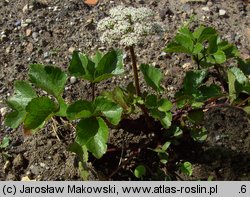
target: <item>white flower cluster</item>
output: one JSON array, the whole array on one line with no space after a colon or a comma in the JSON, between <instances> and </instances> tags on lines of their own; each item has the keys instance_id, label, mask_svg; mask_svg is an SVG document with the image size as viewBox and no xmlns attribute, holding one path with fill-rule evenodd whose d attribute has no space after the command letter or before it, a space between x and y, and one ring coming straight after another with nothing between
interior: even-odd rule
<instances>
[{"instance_id":1,"label":"white flower cluster","mask_svg":"<svg viewBox=\"0 0 250 197\"><path fill-rule=\"evenodd\" d=\"M110 13L110 17L107 17L98 22L97 29L98 31L102 32L100 40L105 43L111 44L115 42L119 42L119 44L126 46L131 46L137 44L141 42L145 36L154 34L163 31L159 23L154 22L154 13L151 9L143 7L139 8L119 6L111 9L109 13Z\"/></svg>"}]
</instances>

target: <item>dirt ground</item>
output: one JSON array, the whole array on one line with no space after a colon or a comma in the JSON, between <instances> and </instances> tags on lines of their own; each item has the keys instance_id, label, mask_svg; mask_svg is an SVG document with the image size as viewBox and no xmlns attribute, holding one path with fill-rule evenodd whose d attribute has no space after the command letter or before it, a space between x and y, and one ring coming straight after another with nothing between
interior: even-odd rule
<instances>
[{"instance_id":1,"label":"dirt ground","mask_svg":"<svg viewBox=\"0 0 250 197\"><path fill-rule=\"evenodd\" d=\"M198 24L213 26L224 39L236 44L244 59L250 58L250 2L245 0L202 0L195 2L184 0L101 0L97 6L88 6L81 0L0 0L0 7L0 124L0 139L7 135L11 138L10 146L5 150L0 150L0 180L20 180L25 176L37 180L81 180L78 171L78 160L77 156L67 151L67 147L74 139L74 129L66 125L59 125L57 134L53 131L51 122L43 129L33 136L25 137L21 128L14 130L3 125L3 117L6 112L5 99L13 93L13 84L15 80L26 79L30 63L54 64L66 70L68 66L72 52L78 50L91 55L98 49L106 52L109 48L101 43L96 28L96 23L107 15L110 8L121 4L138 7L145 6L149 7L155 11L159 21L163 23L166 29L164 36L151 38L136 49L139 63L150 63L161 69L165 75L164 84L167 90L165 96L171 99L176 91L181 87L184 72L181 66L192 61L187 56L167 54L162 52L167 43L172 39L179 27L192 18L194 26ZM250 125L249 118L242 110L229 107L210 109L205 116L205 125L208 131L208 139L205 144L199 144L185 138L172 149L175 151L172 162L179 160L184 161L189 160L193 165L193 176L188 178L174 169L169 174L173 180L207 180L209 176L216 180L250 180ZM143 121L138 117L134 119L122 121L118 128L111 128L108 151L100 161L90 157L91 165L90 180L136 180L133 174L133 169L139 164L146 164L151 170L145 180L166 180L166 175L171 166L159 166L157 155L147 149L143 149L140 153L135 155L133 150L137 150L145 143L151 148L155 148L162 139L161 134L154 134L145 130ZM69 79L63 96L69 103L81 98L90 99L90 85L84 81L77 81L72 84ZM98 90L111 89L116 85L125 86L132 81L132 75L128 52L124 50L126 55L125 77L120 77L102 82ZM4 151L9 155L7 160L3 155ZM126 164L119 168L121 162ZM142 88L146 87L141 83ZM155 125L156 130L159 125Z\"/></svg>"}]
</instances>

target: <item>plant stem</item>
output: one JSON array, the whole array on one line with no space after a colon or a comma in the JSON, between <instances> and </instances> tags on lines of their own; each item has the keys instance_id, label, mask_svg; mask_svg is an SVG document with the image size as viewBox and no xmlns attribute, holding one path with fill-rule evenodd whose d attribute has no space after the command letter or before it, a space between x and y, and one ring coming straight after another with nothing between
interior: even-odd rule
<instances>
[{"instance_id":1,"label":"plant stem","mask_svg":"<svg viewBox=\"0 0 250 197\"><path fill-rule=\"evenodd\" d=\"M91 83L92 97L92 101L94 101L95 97L95 83Z\"/></svg>"},{"instance_id":2,"label":"plant stem","mask_svg":"<svg viewBox=\"0 0 250 197\"><path fill-rule=\"evenodd\" d=\"M130 46L129 48L131 56L132 62L132 66L134 74L134 80L136 91L137 96L141 96L140 88L139 85L139 81L137 68L136 57L134 50L134 46Z\"/></svg>"}]
</instances>

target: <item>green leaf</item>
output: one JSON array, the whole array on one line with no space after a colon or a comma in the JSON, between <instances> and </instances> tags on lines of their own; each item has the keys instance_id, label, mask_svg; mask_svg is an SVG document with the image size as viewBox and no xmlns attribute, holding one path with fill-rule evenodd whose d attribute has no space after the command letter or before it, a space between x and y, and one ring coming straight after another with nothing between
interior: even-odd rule
<instances>
[{"instance_id":1,"label":"green leaf","mask_svg":"<svg viewBox=\"0 0 250 197\"><path fill-rule=\"evenodd\" d=\"M163 90L163 89L160 84L163 77L163 75L160 70L154 67L147 64L141 64L140 68L144 76L144 78L147 84L155 90L155 91L160 92Z\"/></svg>"},{"instance_id":2,"label":"green leaf","mask_svg":"<svg viewBox=\"0 0 250 197\"><path fill-rule=\"evenodd\" d=\"M204 142L207 138L207 132L205 128L204 127L201 129L195 129L191 130L191 137L196 141L200 142Z\"/></svg>"},{"instance_id":3,"label":"green leaf","mask_svg":"<svg viewBox=\"0 0 250 197\"><path fill-rule=\"evenodd\" d=\"M158 110L164 112L166 112L172 109L173 105L169 100L165 99L161 99L158 103Z\"/></svg>"},{"instance_id":4,"label":"green leaf","mask_svg":"<svg viewBox=\"0 0 250 197\"><path fill-rule=\"evenodd\" d=\"M226 57L225 53L221 50L218 50L217 52L213 54L214 60L215 58L215 63L220 64L224 63L226 61Z\"/></svg>"},{"instance_id":5,"label":"green leaf","mask_svg":"<svg viewBox=\"0 0 250 197\"><path fill-rule=\"evenodd\" d=\"M102 157L106 152L107 148L108 134L108 128L105 122L102 118L90 117L92 118L83 119L78 123L77 128L77 133L76 142L80 144L82 146L86 145L87 149L98 159Z\"/></svg>"},{"instance_id":6,"label":"green leaf","mask_svg":"<svg viewBox=\"0 0 250 197\"><path fill-rule=\"evenodd\" d=\"M123 60L122 53L119 51L112 50L104 55L99 61L96 67L96 69L94 77L94 83L102 81L116 75L122 74L124 72L123 65Z\"/></svg>"},{"instance_id":7,"label":"green leaf","mask_svg":"<svg viewBox=\"0 0 250 197\"><path fill-rule=\"evenodd\" d=\"M220 41L218 44L218 48L223 51L226 56L227 59L235 57L238 57L240 54L236 46L232 44L228 43L228 41Z\"/></svg>"},{"instance_id":8,"label":"green leaf","mask_svg":"<svg viewBox=\"0 0 250 197\"><path fill-rule=\"evenodd\" d=\"M165 151L168 149L171 144L171 142L167 141L166 144L165 142L163 146L162 144L162 150Z\"/></svg>"},{"instance_id":9,"label":"green leaf","mask_svg":"<svg viewBox=\"0 0 250 197\"><path fill-rule=\"evenodd\" d=\"M181 164L180 167L181 172L189 176L193 175L192 174L192 164L189 162L185 162Z\"/></svg>"},{"instance_id":10,"label":"green leaf","mask_svg":"<svg viewBox=\"0 0 250 197\"><path fill-rule=\"evenodd\" d=\"M80 144L82 146L86 145L97 133L99 129L99 123L96 117L92 117L88 118L85 118L81 119L79 123L77 124L76 131L77 129L76 138L76 142Z\"/></svg>"},{"instance_id":11,"label":"green leaf","mask_svg":"<svg viewBox=\"0 0 250 197\"><path fill-rule=\"evenodd\" d=\"M206 69L204 69L202 70L188 71L186 74L185 78L184 79L184 87L185 93L191 93L196 92L196 89L200 86L207 75L207 73L208 73Z\"/></svg>"},{"instance_id":12,"label":"green leaf","mask_svg":"<svg viewBox=\"0 0 250 197\"><path fill-rule=\"evenodd\" d=\"M203 45L200 43L196 43L194 46L192 53L195 54L199 54L203 49Z\"/></svg>"},{"instance_id":13,"label":"green leaf","mask_svg":"<svg viewBox=\"0 0 250 197\"><path fill-rule=\"evenodd\" d=\"M188 116L189 120L190 120L194 123L198 125L202 123L204 120L204 113L202 109L196 109L198 110L193 110L188 112Z\"/></svg>"},{"instance_id":14,"label":"green leaf","mask_svg":"<svg viewBox=\"0 0 250 197\"><path fill-rule=\"evenodd\" d=\"M66 75L60 68L51 66L46 66L39 64L31 64L30 66L29 75L31 82L35 84L38 87L42 89L51 94L57 98L59 98L64 90L64 87L67 80L67 76Z\"/></svg>"},{"instance_id":15,"label":"green leaf","mask_svg":"<svg viewBox=\"0 0 250 197\"><path fill-rule=\"evenodd\" d=\"M247 106L242 109L245 111L249 116L250 114L250 106Z\"/></svg>"},{"instance_id":16,"label":"green leaf","mask_svg":"<svg viewBox=\"0 0 250 197\"><path fill-rule=\"evenodd\" d=\"M222 95L221 90L221 89L218 85L212 84L209 86L203 85L198 88L201 92L202 96L202 101L204 101L210 98L214 98L219 96Z\"/></svg>"},{"instance_id":17,"label":"green leaf","mask_svg":"<svg viewBox=\"0 0 250 197\"><path fill-rule=\"evenodd\" d=\"M69 151L77 154L79 157L80 158L82 159L83 157L83 153L84 155L83 151L82 146L76 142L75 142L71 144L67 147L67 151Z\"/></svg>"},{"instance_id":18,"label":"green leaf","mask_svg":"<svg viewBox=\"0 0 250 197\"><path fill-rule=\"evenodd\" d=\"M59 109L58 108L58 107L50 98L46 97L37 97L39 98L35 98L30 101L26 108L27 114L24 121L25 129L32 130L36 129L37 128L50 116Z\"/></svg>"},{"instance_id":19,"label":"green leaf","mask_svg":"<svg viewBox=\"0 0 250 197\"><path fill-rule=\"evenodd\" d=\"M240 58L237 59L238 63L238 66L242 71L245 75L250 75L250 59L246 60L246 62Z\"/></svg>"},{"instance_id":20,"label":"green leaf","mask_svg":"<svg viewBox=\"0 0 250 197\"><path fill-rule=\"evenodd\" d=\"M174 41L172 42L170 42L164 50L165 52L172 53L185 53L190 54L190 50L186 48L180 44Z\"/></svg>"},{"instance_id":21,"label":"green leaf","mask_svg":"<svg viewBox=\"0 0 250 197\"><path fill-rule=\"evenodd\" d=\"M0 144L0 148L4 148L8 147L10 142L10 138L8 136L4 136L4 138L3 138L1 143Z\"/></svg>"},{"instance_id":22,"label":"green leaf","mask_svg":"<svg viewBox=\"0 0 250 197\"><path fill-rule=\"evenodd\" d=\"M150 112L151 116L155 119L160 121L163 127L167 129L171 126L172 116L173 115L169 112L165 113L167 112L162 112L156 109L151 109Z\"/></svg>"},{"instance_id":23,"label":"green leaf","mask_svg":"<svg viewBox=\"0 0 250 197\"><path fill-rule=\"evenodd\" d=\"M175 37L175 41L182 46L189 52L187 53L192 53L194 44L191 38L183 35L178 35Z\"/></svg>"},{"instance_id":24,"label":"green leaf","mask_svg":"<svg viewBox=\"0 0 250 197\"><path fill-rule=\"evenodd\" d=\"M201 34L204 30L206 27L205 27L201 25L202 26L200 26L197 28L196 29L193 33L193 37L197 39L199 38Z\"/></svg>"},{"instance_id":25,"label":"green leaf","mask_svg":"<svg viewBox=\"0 0 250 197\"><path fill-rule=\"evenodd\" d=\"M233 67L229 69L232 74L234 74L235 77L237 81L238 82L243 85L247 83L249 81L248 79L240 69L236 67Z\"/></svg>"},{"instance_id":26,"label":"green leaf","mask_svg":"<svg viewBox=\"0 0 250 197\"><path fill-rule=\"evenodd\" d=\"M147 95L146 99L145 100L145 106L149 109L157 108L158 106L158 100L156 95Z\"/></svg>"},{"instance_id":27,"label":"green leaf","mask_svg":"<svg viewBox=\"0 0 250 197\"><path fill-rule=\"evenodd\" d=\"M7 104L11 107L13 111L6 115L5 120L5 125L6 125L12 128L16 128L21 124L25 117L26 113L25 109L28 104L33 98L37 97L36 93L35 92L32 88L30 84L24 81L16 81L14 87L14 95L7 99Z\"/></svg>"},{"instance_id":28,"label":"green leaf","mask_svg":"<svg viewBox=\"0 0 250 197\"><path fill-rule=\"evenodd\" d=\"M90 81L93 82L94 78L95 67L95 63L92 61L90 59L87 55L79 53L79 52L74 51L72 57L70 64L68 69L71 75L85 79Z\"/></svg>"},{"instance_id":29,"label":"green leaf","mask_svg":"<svg viewBox=\"0 0 250 197\"><path fill-rule=\"evenodd\" d=\"M144 165L140 165L136 167L134 171L134 174L136 178L141 178L142 179L146 174L146 169Z\"/></svg>"},{"instance_id":30,"label":"green leaf","mask_svg":"<svg viewBox=\"0 0 250 197\"><path fill-rule=\"evenodd\" d=\"M94 108L91 102L84 100L79 100L69 106L66 113L67 113L67 115L68 119L73 120L83 118L87 118L91 117L94 113Z\"/></svg>"},{"instance_id":31,"label":"green leaf","mask_svg":"<svg viewBox=\"0 0 250 197\"><path fill-rule=\"evenodd\" d=\"M121 106L125 112L125 113L129 113L131 111L131 107L129 105L129 99L127 95L125 94L124 89L123 91L120 87L116 87L112 92L109 92L107 91L103 93L104 97Z\"/></svg>"},{"instance_id":32,"label":"green leaf","mask_svg":"<svg viewBox=\"0 0 250 197\"><path fill-rule=\"evenodd\" d=\"M207 27L203 29L202 27L201 30L200 28L201 33L199 31L195 37L197 36L197 41L201 43L205 41L205 40L209 40L211 37L216 36L217 36L217 33L215 29L211 27ZM199 33L201 34L199 36L198 35Z\"/></svg>"},{"instance_id":33,"label":"green leaf","mask_svg":"<svg viewBox=\"0 0 250 197\"><path fill-rule=\"evenodd\" d=\"M115 103L108 100L103 97L98 97L95 99L95 103L96 111L100 111L108 120L111 124L116 125L120 122L122 113L123 110L121 106L120 106Z\"/></svg>"},{"instance_id":34,"label":"green leaf","mask_svg":"<svg viewBox=\"0 0 250 197\"><path fill-rule=\"evenodd\" d=\"M228 76L228 81L229 93L229 97L231 104L237 97L237 93L235 85L236 79L235 75L233 74L231 70L228 70L227 74Z\"/></svg>"},{"instance_id":35,"label":"green leaf","mask_svg":"<svg viewBox=\"0 0 250 197\"><path fill-rule=\"evenodd\" d=\"M211 54L215 53L218 49L217 40L218 42L218 36L216 35L217 36L212 36L209 40L208 52Z\"/></svg>"},{"instance_id":36,"label":"green leaf","mask_svg":"<svg viewBox=\"0 0 250 197\"><path fill-rule=\"evenodd\" d=\"M67 104L62 97L58 97L60 98L56 98L58 99L59 107L60 108L59 111L54 115L59 116L66 117L67 115L66 110L67 112L68 105Z\"/></svg>"}]
</instances>

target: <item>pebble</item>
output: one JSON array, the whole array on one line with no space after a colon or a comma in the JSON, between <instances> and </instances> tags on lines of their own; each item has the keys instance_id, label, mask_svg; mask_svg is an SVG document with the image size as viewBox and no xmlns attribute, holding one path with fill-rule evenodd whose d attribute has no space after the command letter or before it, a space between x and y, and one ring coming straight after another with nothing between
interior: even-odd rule
<instances>
[{"instance_id":1,"label":"pebble","mask_svg":"<svg viewBox=\"0 0 250 197\"><path fill-rule=\"evenodd\" d=\"M40 163L40 166L44 168L46 165L45 163Z\"/></svg>"},{"instance_id":2,"label":"pebble","mask_svg":"<svg viewBox=\"0 0 250 197\"><path fill-rule=\"evenodd\" d=\"M3 107L0 109L0 113L3 118L7 113L8 109L7 107Z\"/></svg>"},{"instance_id":3,"label":"pebble","mask_svg":"<svg viewBox=\"0 0 250 197\"><path fill-rule=\"evenodd\" d=\"M26 28L26 35L27 37L31 35L32 31L29 27L27 30Z\"/></svg>"},{"instance_id":4,"label":"pebble","mask_svg":"<svg viewBox=\"0 0 250 197\"><path fill-rule=\"evenodd\" d=\"M8 46L6 49L6 53L9 54L11 50L11 46Z\"/></svg>"},{"instance_id":5,"label":"pebble","mask_svg":"<svg viewBox=\"0 0 250 197\"><path fill-rule=\"evenodd\" d=\"M76 82L76 78L77 77L74 76L70 77L70 83L72 83L72 84Z\"/></svg>"},{"instance_id":6,"label":"pebble","mask_svg":"<svg viewBox=\"0 0 250 197\"><path fill-rule=\"evenodd\" d=\"M31 19L27 19L24 21L28 24L32 22L32 20Z\"/></svg>"},{"instance_id":7,"label":"pebble","mask_svg":"<svg viewBox=\"0 0 250 197\"><path fill-rule=\"evenodd\" d=\"M39 32L33 32L32 35L33 39L37 40L35 39L37 39L39 34L37 33Z\"/></svg>"},{"instance_id":8,"label":"pebble","mask_svg":"<svg viewBox=\"0 0 250 197\"><path fill-rule=\"evenodd\" d=\"M182 68L185 70L190 70L192 68L192 64L189 62L188 62L184 64L183 63Z\"/></svg>"},{"instance_id":9,"label":"pebble","mask_svg":"<svg viewBox=\"0 0 250 197\"><path fill-rule=\"evenodd\" d=\"M226 11L222 9L219 10L219 15L222 16L224 16L226 13Z\"/></svg>"},{"instance_id":10,"label":"pebble","mask_svg":"<svg viewBox=\"0 0 250 197\"><path fill-rule=\"evenodd\" d=\"M209 12L210 11L209 7L202 7L201 9L206 12Z\"/></svg>"},{"instance_id":11,"label":"pebble","mask_svg":"<svg viewBox=\"0 0 250 197\"><path fill-rule=\"evenodd\" d=\"M29 53L29 54L33 52L33 48L34 48L32 43L28 43L28 46L27 44L26 49L27 53Z\"/></svg>"},{"instance_id":12,"label":"pebble","mask_svg":"<svg viewBox=\"0 0 250 197\"><path fill-rule=\"evenodd\" d=\"M23 13L27 12L29 8L28 4L26 4L23 8L23 10L22 8Z\"/></svg>"},{"instance_id":13,"label":"pebble","mask_svg":"<svg viewBox=\"0 0 250 197\"><path fill-rule=\"evenodd\" d=\"M71 47L68 49L69 53L73 53L75 50L75 48L73 47Z\"/></svg>"},{"instance_id":14,"label":"pebble","mask_svg":"<svg viewBox=\"0 0 250 197\"><path fill-rule=\"evenodd\" d=\"M45 52L43 55L44 59L45 58L49 57L49 52Z\"/></svg>"},{"instance_id":15,"label":"pebble","mask_svg":"<svg viewBox=\"0 0 250 197\"><path fill-rule=\"evenodd\" d=\"M14 25L16 26L20 26L21 24L21 20L17 20Z\"/></svg>"}]
</instances>

